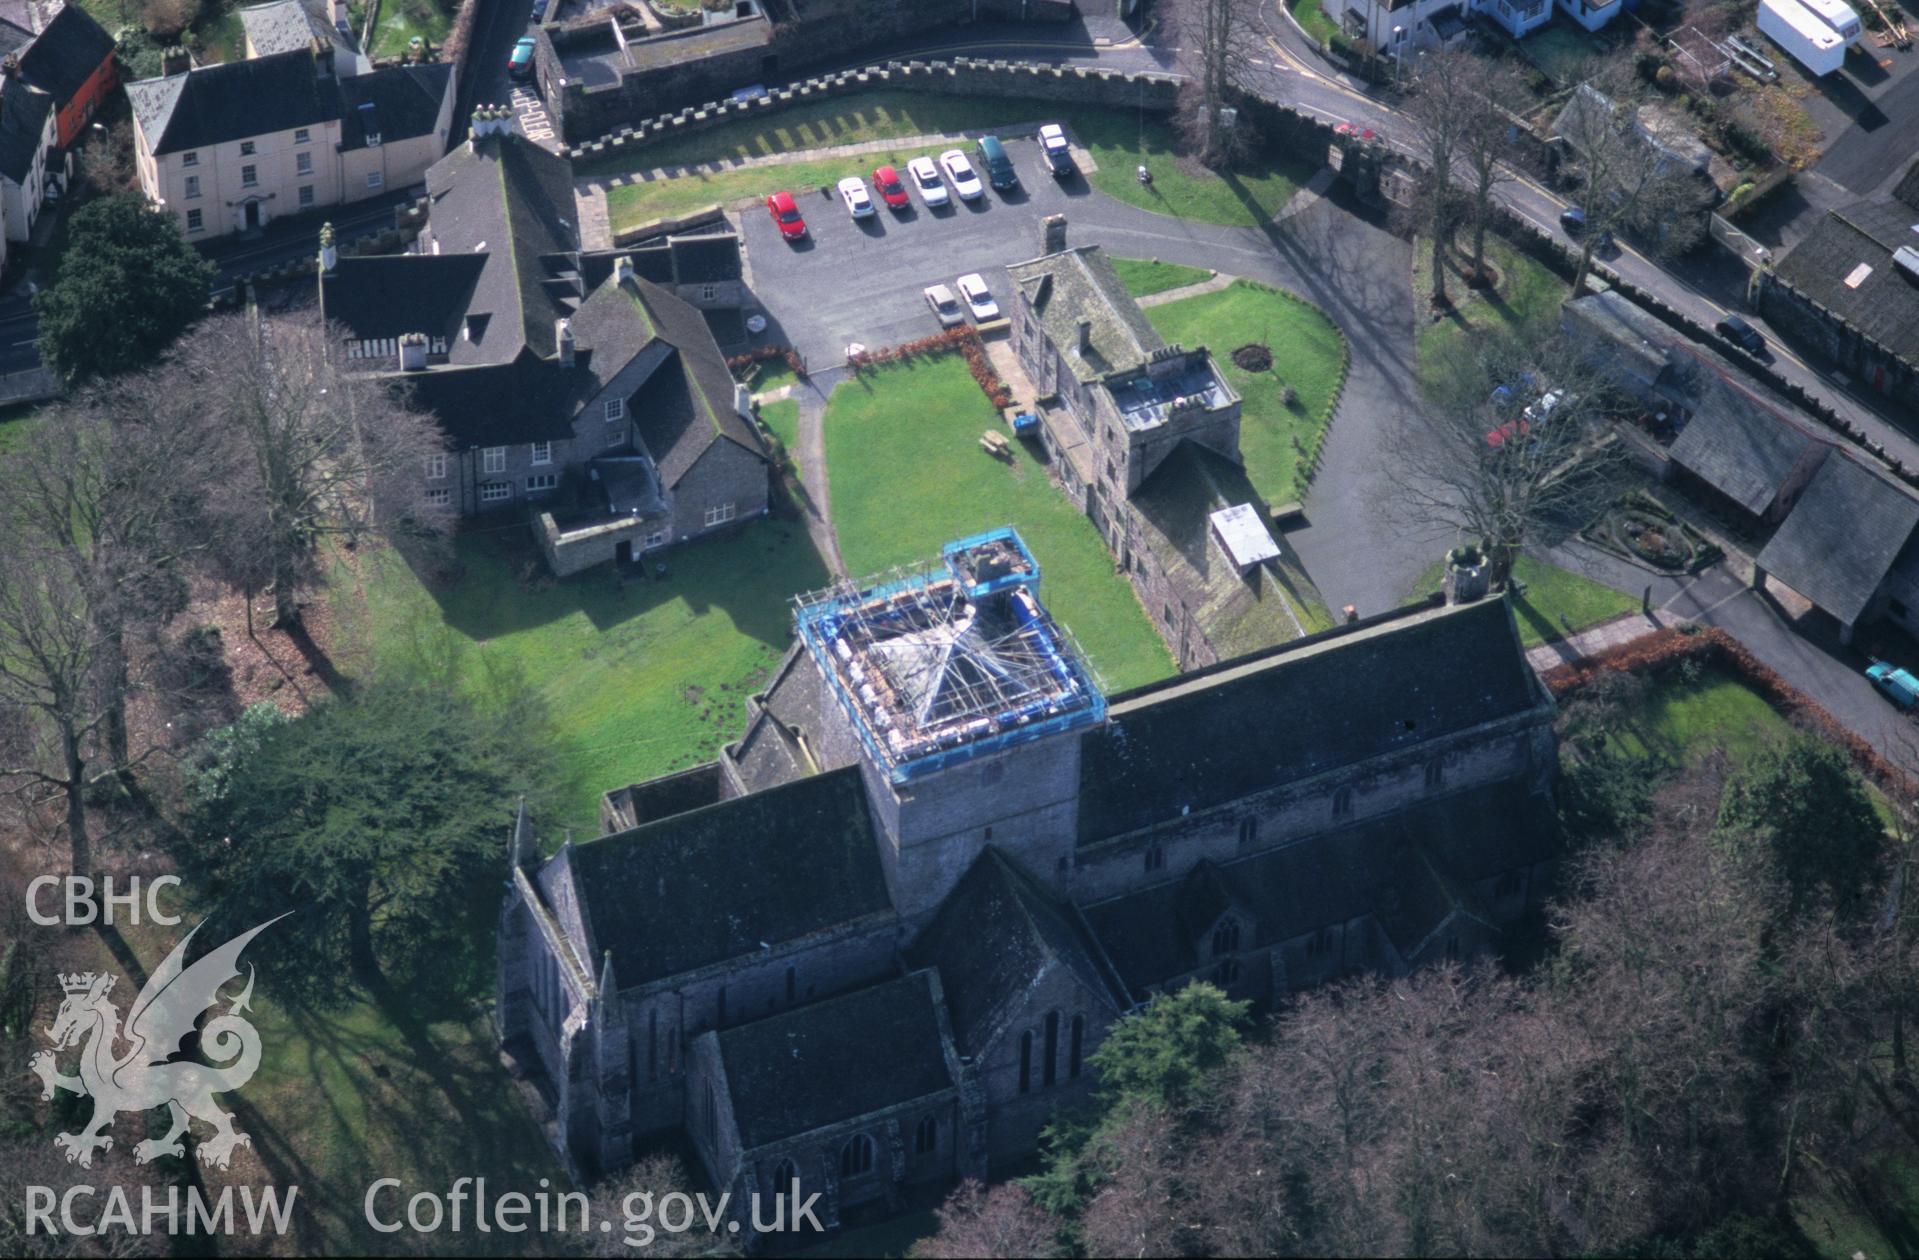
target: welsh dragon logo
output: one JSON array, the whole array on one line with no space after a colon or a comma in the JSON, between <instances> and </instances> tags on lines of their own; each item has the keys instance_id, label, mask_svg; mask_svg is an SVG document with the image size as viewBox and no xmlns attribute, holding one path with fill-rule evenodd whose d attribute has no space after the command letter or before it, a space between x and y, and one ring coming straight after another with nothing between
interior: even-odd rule
<instances>
[{"instance_id":1,"label":"welsh dragon logo","mask_svg":"<svg viewBox=\"0 0 1919 1260\"><path fill-rule=\"evenodd\" d=\"M56 1134L54 1141L71 1162L90 1168L95 1150L110 1150L114 1139L108 1131L119 1114L168 1106L171 1126L165 1135L136 1143L134 1160L142 1164L162 1155L182 1156L190 1116L212 1126L216 1133L197 1147L199 1159L226 1169L235 1148L252 1142L234 1127L232 1115L216 1106L214 1094L240 1088L253 1076L261 1059L258 1032L239 1012L247 1010L255 979L250 964L245 989L199 1030L201 1051L220 1067L174 1058L204 1012L219 1002L219 989L238 975L237 959L248 942L278 917L226 942L188 966L183 960L197 926L172 951L135 999L122 1033L120 1010L107 997L119 977L109 973L60 975L66 996L48 1033L55 1049L36 1052L27 1065L43 1082L43 1098L52 1100L56 1087L94 1099L92 1118L81 1132ZM78 1076L61 1075L56 1068L56 1053L82 1042ZM130 1048L116 1058L116 1045L124 1039Z\"/></svg>"}]
</instances>

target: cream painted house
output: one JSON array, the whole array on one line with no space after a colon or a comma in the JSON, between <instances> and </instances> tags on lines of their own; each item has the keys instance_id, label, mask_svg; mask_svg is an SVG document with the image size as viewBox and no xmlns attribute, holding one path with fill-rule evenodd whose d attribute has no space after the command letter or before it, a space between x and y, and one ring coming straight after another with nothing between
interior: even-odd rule
<instances>
[{"instance_id":1,"label":"cream painted house","mask_svg":"<svg viewBox=\"0 0 1919 1260\"><path fill-rule=\"evenodd\" d=\"M452 64L395 66L352 73L365 65L358 57L341 56L335 41L316 36L307 46L128 84L135 125L136 163L143 190L151 200L174 213L187 237L195 240L261 228L274 218L349 203L418 184L446 148L455 96Z\"/></svg>"}]
</instances>

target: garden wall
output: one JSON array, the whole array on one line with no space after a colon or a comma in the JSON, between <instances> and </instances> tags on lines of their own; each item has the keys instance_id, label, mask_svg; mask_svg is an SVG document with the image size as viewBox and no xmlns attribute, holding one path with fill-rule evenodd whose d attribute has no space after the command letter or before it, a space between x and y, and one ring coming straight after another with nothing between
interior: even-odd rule
<instances>
[{"instance_id":1,"label":"garden wall","mask_svg":"<svg viewBox=\"0 0 1919 1260\"><path fill-rule=\"evenodd\" d=\"M803 80L748 102L720 101L625 125L603 138L570 145L564 153L576 161L616 157L634 147L780 111L804 103L884 89L909 90L960 95L1053 100L1080 106L1110 106L1166 112L1174 107L1180 78L1157 72L1128 73L1081 66L1061 67L1014 61L961 58L944 61L890 62ZM575 134L569 121L564 134Z\"/></svg>"}]
</instances>

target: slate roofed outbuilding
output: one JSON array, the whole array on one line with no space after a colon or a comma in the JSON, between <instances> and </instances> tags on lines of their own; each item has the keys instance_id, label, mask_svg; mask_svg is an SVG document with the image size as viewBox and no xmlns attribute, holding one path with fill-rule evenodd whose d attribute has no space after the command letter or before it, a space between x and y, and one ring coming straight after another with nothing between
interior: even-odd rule
<instances>
[{"instance_id":1,"label":"slate roofed outbuilding","mask_svg":"<svg viewBox=\"0 0 1919 1260\"><path fill-rule=\"evenodd\" d=\"M77 3L69 2L60 9L20 55L21 74L31 83L52 95L59 106L67 105L87 82L115 53L115 42L101 25Z\"/></svg>"},{"instance_id":2,"label":"slate roofed outbuilding","mask_svg":"<svg viewBox=\"0 0 1919 1260\"><path fill-rule=\"evenodd\" d=\"M1117 1013L1126 1006L1118 984L1074 908L1048 894L1018 863L995 847L987 847L960 880L908 952L911 966L937 968L952 1018L954 1037L961 1055L978 1057L1022 1010L1025 996L1047 971L1062 967Z\"/></svg>"},{"instance_id":3,"label":"slate roofed outbuilding","mask_svg":"<svg viewBox=\"0 0 1919 1260\"><path fill-rule=\"evenodd\" d=\"M716 1033L742 1149L750 1150L920 1099L937 1098L956 1087L940 1014L936 980L930 972L920 972Z\"/></svg>"},{"instance_id":4,"label":"slate roofed outbuilding","mask_svg":"<svg viewBox=\"0 0 1919 1260\"><path fill-rule=\"evenodd\" d=\"M1883 197L1830 211L1776 265L1776 275L1807 297L1821 304L1906 361L1919 361L1919 283L1894 264L1893 252L1903 246L1919 249L1919 234L1911 230L1919 221L1919 208L1898 199ZM1901 189L1915 178L1909 174Z\"/></svg>"},{"instance_id":5,"label":"slate roofed outbuilding","mask_svg":"<svg viewBox=\"0 0 1919 1260\"><path fill-rule=\"evenodd\" d=\"M1736 388L1715 369L1706 365L1695 374L1696 386L1689 398L1691 417L1668 449L1672 460L1754 515L1762 516L1773 506L1793 471L1821 449L1820 439L1743 389Z\"/></svg>"},{"instance_id":6,"label":"slate roofed outbuilding","mask_svg":"<svg viewBox=\"0 0 1919 1260\"><path fill-rule=\"evenodd\" d=\"M1380 624L1336 631L1118 695L1109 702L1109 721L1082 740L1078 844L1085 846L1316 774L1532 711L1547 702L1525 658L1509 606L1503 598L1402 614Z\"/></svg>"},{"instance_id":7,"label":"slate roofed outbuilding","mask_svg":"<svg viewBox=\"0 0 1919 1260\"><path fill-rule=\"evenodd\" d=\"M50 94L33 87L16 75L0 76L0 175L16 184L24 183L38 153L48 119L55 109L55 102Z\"/></svg>"},{"instance_id":8,"label":"slate roofed outbuilding","mask_svg":"<svg viewBox=\"0 0 1919 1260\"><path fill-rule=\"evenodd\" d=\"M1845 452L1835 451L1821 464L1790 513L1757 558L1758 565L1846 625L1858 622L1919 525L1919 498Z\"/></svg>"},{"instance_id":9,"label":"slate roofed outbuilding","mask_svg":"<svg viewBox=\"0 0 1919 1260\"><path fill-rule=\"evenodd\" d=\"M1076 378L1090 383L1111 373L1136 369L1166 344L1149 323L1099 245L1085 245L1010 266L1007 273L1029 300L1044 331ZM1082 319L1089 324L1089 354L1079 355L1079 326Z\"/></svg>"},{"instance_id":10,"label":"slate roofed outbuilding","mask_svg":"<svg viewBox=\"0 0 1919 1260\"><path fill-rule=\"evenodd\" d=\"M632 987L703 968L870 916L892 913L873 825L857 767L850 766L643 825L566 850L597 950L612 952L621 984Z\"/></svg>"},{"instance_id":11,"label":"slate roofed outbuilding","mask_svg":"<svg viewBox=\"0 0 1919 1260\"><path fill-rule=\"evenodd\" d=\"M1454 911L1484 915L1470 884L1552 859L1560 850L1557 822L1550 798L1511 781L1455 794L1403 814L1326 833L1227 864L1202 863L1185 877L1086 907L1085 914L1107 955L1136 998L1149 988L1200 969L1209 960L1207 932L1229 905L1252 916L1254 934L1241 948L1262 948L1364 917L1372 917L1403 957L1415 953Z\"/></svg>"}]
</instances>

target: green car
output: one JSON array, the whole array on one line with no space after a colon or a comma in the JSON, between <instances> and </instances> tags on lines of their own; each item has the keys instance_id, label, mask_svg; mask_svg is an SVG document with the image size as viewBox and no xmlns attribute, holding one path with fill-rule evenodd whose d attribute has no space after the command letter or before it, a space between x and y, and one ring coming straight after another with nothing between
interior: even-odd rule
<instances>
[{"instance_id":1,"label":"green car","mask_svg":"<svg viewBox=\"0 0 1919 1260\"><path fill-rule=\"evenodd\" d=\"M536 40L531 36L518 39L509 57L508 68L510 77L517 80L524 80L532 77Z\"/></svg>"}]
</instances>

